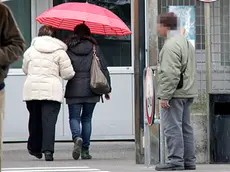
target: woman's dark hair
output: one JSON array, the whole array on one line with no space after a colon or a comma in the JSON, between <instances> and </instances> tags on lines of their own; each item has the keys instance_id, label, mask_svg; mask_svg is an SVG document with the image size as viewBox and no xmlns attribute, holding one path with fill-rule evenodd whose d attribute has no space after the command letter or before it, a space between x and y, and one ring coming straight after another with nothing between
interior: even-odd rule
<instances>
[{"instance_id":1,"label":"woman's dark hair","mask_svg":"<svg viewBox=\"0 0 230 172\"><path fill-rule=\"evenodd\" d=\"M178 21L177 17L173 12L169 12L169 13L160 14L158 17L158 24L160 24L164 26L169 28L171 30L176 30L178 25Z\"/></svg>"},{"instance_id":2,"label":"woman's dark hair","mask_svg":"<svg viewBox=\"0 0 230 172\"><path fill-rule=\"evenodd\" d=\"M47 36L56 37L56 31L58 31L54 28L50 26L45 25L41 27L40 27L39 31L38 36Z\"/></svg>"},{"instance_id":3,"label":"woman's dark hair","mask_svg":"<svg viewBox=\"0 0 230 172\"><path fill-rule=\"evenodd\" d=\"M66 43L68 47L72 47L77 46L80 42L81 44L81 41L87 40L94 44L94 45L98 45L97 41L92 37L90 36L82 36L74 35L72 36L65 41L65 43Z\"/></svg>"},{"instance_id":4,"label":"woman's dark hair","mask_svg":"<svg viewBox=\"0 0 230 172\"><path fill-rule=\"evenodd\" d=\"M83 36L90 36L91 34L91 32L88 26L83 23L84 24L81 24L77 25L74 29L74 34L82 37Z\"/></svg>"}]
</instances>

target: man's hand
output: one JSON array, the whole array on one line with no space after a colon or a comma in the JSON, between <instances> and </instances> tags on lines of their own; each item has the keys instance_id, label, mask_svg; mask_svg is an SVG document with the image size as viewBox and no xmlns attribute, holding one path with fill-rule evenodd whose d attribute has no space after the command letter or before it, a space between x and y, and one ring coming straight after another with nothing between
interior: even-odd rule
<instances>
[{"instance_id":1,"label":"man's hand","mask_svg":"<svg viewBox=\"0 0 230 172\"><path fill-rule=\"evenodd\" d=\"M166 109L170 107L169 102L169 100L160 100L160 104L162 108L166 108Z\"/></svg>"}]
</instances>

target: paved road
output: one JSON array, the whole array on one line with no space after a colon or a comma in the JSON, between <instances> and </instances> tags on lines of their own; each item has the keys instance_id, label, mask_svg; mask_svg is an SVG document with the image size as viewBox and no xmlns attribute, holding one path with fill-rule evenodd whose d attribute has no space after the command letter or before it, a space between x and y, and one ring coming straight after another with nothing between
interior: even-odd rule
<instances>
[{"instance_id":1,"label":"paved road","mask_svg":"<svg viewBox=\"0 0 230 172\"><path fill-rule=\"evenodd\" d=\"M18 168L6 168L1 171L3 172L110 172L108 171L103 171L99 169L92 168L84 166L82 167L34 167Z\"/></svg>"},{"instance_id":2,"label":"paved road","mask_svg":"<svg viewBox=\"0 0 230 172\"><path fill-rule=\"evenodd\" d=\"M102 143L94 142L91 147L91 151L93 158L92 160L80 160L76 161L72 159L71 154L72 147L72 143L57 143L56 146L55 161L51 162L47 162L43 160L38 160L32 157L27 153L26 148L26 144L4 144L3 159L3 172L147 172L154 171L154 167L147 168L143 165L135 165L135 150L134 143L128 142L116 142ZM197 172L230 172L230 165L199 165Z\"/></svg>"}]
</instances>

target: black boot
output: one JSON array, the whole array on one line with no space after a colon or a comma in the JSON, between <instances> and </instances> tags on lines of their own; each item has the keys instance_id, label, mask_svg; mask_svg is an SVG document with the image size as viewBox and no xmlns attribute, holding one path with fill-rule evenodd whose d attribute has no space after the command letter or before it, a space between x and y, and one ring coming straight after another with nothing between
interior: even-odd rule
<instances>
[{"instance_id":1,"label":"black boot","mask_svg":"<svg viewBox=\"0 0 230 172\"><path fill-rule=\"evenodd\" d=\"M44 153L45 155L45 160L48 161L53 161L54 160L53 155L53 153L52 152L48 152L48 151Z\"/></svg>"},{"instance_id":2,"label":"black boot","mask_svg":"<svg viewBox=\"0 0 230 172\"><path fill-rule=\"evenodd\" d=\"M35 153L29 150L28 149L29 154L36 157L36 158L41 159L42 157L42 153Z\"/></svg>"},{"instance_id":3,"label":"black boot","mask_svg":"<svg viewBox=\"0 0 230 172\"><path fill-rule=\"evenodd\" d=\"M73 159L78 160L79 159L82 147L83 140L81 139L83 138L78 137L74 139L74 147L72 153L72 155Z\"/></svg>"},{"instance_id":4,"label":"black boot","mask_svg":"<svg viewBox=\"0 0 230 172\"><path fill-rule=\"evenodd\" d=\"M81 154L81 158L84 159L92 159L92 157L89 153L89 148L87 147L82 147Z\"/></svg>"},{"instance_id":5,"label":"black boot","mask_svg":"<svg viewBox=\"0 0 230 172\"><path fill-rule=\"evenodd\" d=\"M186 169L183 167L185 166L180 166L171 164L165 164L161 165L157 165L155 169L157 171L178 171Z\"/></svg>"},{"instance_id":6,"label":"black boot","mask_svg":"<svg viewBox=\"0 0 230 172\"><path fill-rule=\"evenodd\" d=\"M196 170L196 165L185 165L185 170Z\"/></svg>"}]
</instances>

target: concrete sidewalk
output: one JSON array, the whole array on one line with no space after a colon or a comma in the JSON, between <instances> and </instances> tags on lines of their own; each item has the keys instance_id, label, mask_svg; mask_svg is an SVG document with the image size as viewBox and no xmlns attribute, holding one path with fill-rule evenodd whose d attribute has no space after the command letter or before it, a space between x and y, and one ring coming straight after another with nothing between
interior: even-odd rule
<instances>
[{"instance_id":1,"label":"concrete sidewalk","mask_svg":"<svg viewBox=\"0 0 230 172\"><path fill-rule=\"evenodd\" d=\"M62 172L60 169L63 169L63 172L73 171L81 172L81 170L85 172L93 172L91 171L100 172L136 172L155 171L153 167L148 168L143 165L135 165L135 146L133 142L93 142L91 146L91 151L93 158L92 160L80 160L76 161L72 159L71 154L73 143L56 143L56 151L54 157L55 161L51 162L47 162L43 160L38 160L28 154L26 148L26 144L4 144L3 149L3 168L7 168L6 170L9 172L23 172L41 172L56 171ZM230 165L198 165L197 172L230 172ZM22 169L17 169L12 171L12 168L24 168ZM31 167L35 167L38 169L28 169Z\"/></svg>"}]
</instances>

